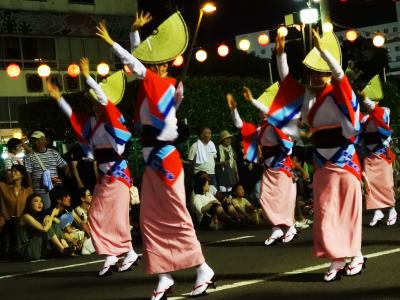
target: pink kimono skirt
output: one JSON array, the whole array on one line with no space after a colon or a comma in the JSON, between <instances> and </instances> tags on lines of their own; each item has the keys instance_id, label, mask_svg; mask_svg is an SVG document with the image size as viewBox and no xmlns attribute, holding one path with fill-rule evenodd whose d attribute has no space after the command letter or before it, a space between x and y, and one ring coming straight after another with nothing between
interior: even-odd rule
<instances>
[{"instance_id":1,"label":"pink kimono skirt","mask_svg":"<svg viewBox=\"0 0 400 300\"><path fill-rule=\"evenodd\" d=\"M200 265L205 261L200 244L197 238L190 215L186 207L186 200L184 184L184 174L182 170L178 178L172 186L167 186L150 167L146 167L143 177L141 198L140 219L144 252L144 269L147 274L154 274L167 273Z\"/></svg>"},{"instance_id":2,"label":"pink kimono skirt","mask_svg":"<svg viewBox=\"0 0 400 300\"><path fill-rule=\"evenodd\" d=\"M395 199L394 186L393 171L392 164L389 163L384 159L374 154L372 154L364 159L364 170L368 179L371 190L366 190L365 194L366 206L367 209L380 209L395 206Z\"/></svg>"},{"instance_id":3,"label":"pink kimono skirt","mask_svg":"<svg viewBox=\"0 0 400 300\"><path fill-rule=\"evenodd\" d=\"M296 185L293 181L293 179L283 172L274 170L267 168L264 172L261 184L261 189L260 202L264 218L268 219L273 226L283 225L284 226L292 226L294 223L294 218L296 199Z\"/></svg>"},{"instance_id":4,"label":"pink kimono skirt","mask_svg":"<svg viewBox=\"0 0 400 300\"><path fill-rule=\"evenodd\" d=\"M331 163L327 163L316 171L313 178L314 198L314 221L313 228L314 250L313 252L316 257L335 259L355 256L361 250L362 228L362 194L360 181L351 173Z\"/></svg>"},{"instance_id":5,"label":"pink kimono skirt","mask_svg":"<svg viewBox=\"0 0 400 300\"><path fill-rule=\"evenodd\" d=\"M104 176L100 183L96 184L93 195L92 204L89 213L89 222L93 244L97 254L112 255L118 256L131 250L132 248L129 218L129 200L130 202L129 188L122 182L109 177Z\"/></svg>"}]
</instances>

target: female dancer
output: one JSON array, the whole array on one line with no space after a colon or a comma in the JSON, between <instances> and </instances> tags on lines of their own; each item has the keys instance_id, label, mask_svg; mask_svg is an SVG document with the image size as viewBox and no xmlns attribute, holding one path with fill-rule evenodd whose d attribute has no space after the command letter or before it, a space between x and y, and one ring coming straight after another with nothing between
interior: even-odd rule
<instances>
[{"instance_id":1,"label":"female dancer","mask_svg":"<svg viewBox=\"0 0 400 300\"><path fill-rule=\"evenodd\" d=\"M390 148L391 135L393 131L389 126L390 114L390 109L385 107L380 107L376 102L376 104L367 97L364 97L362 104L369 113L362 118L362 123L364 131L364 139L368 154L364 159L363 164L367 182L365 196L366 202L366 208L369 210L374 210L374 215L369 225L372 227L376 226L385 217L381 209L389 208L387 223L390 226L395 224L397 219L397 213L395 209L395 199L393 173L393 163L395 158L393 153Z\"/></svg>"},{"instance_id":2,"label":"female dancer","mask_svg":"<svg viewBox=\"0 0 400 300\"><path fill-rule=\"evenodd\" d=\"M261 187L260 202L264 218L269 220L273 226L271 235L265 241L266 246L273 245L279 240L285 243L291 242L298 232L294 226L294 218L296 194L296 185L293 180L292 163L290 156L293 145L292 139L284 132L285 128L281 130L267 123L257 128L252 124L242 121L236 108L236 103L231 94L227 94L227 100L235 126L241 130L242 138L244 143L245 155L249 158L255 160L257 151L258 143L261 147L262 156L264 163L264 171L261 183ZM265 114L269 109L258 101L254 100L250 89L244 86L244 98L258 108Z\"/></svg>"},{"instance_id":3,"label":"female dancer","mask_svg":"<svg viewBox=\"0 0 400 300\"><path fill-rule=\"evenodd\" d=\"M354 275L360 273L364 264L364 258L361 253L361 236L362 198L360 181L361 175L361 170L354 144L355 136L360 132L359 115L359 104L341 67L333 56L325 49L318 34L314 30L314 42L315 48L309 53L304 62L310 67L310 77L311 87L305 90L302 108L302 120L307 122L313 132L314 156L314 164L316 168L313 179L314 219L313 232L314 242L314 256L331 259L331 264L324 277L324 281L332 281L338 278L338 273L346 269L347 275ZM302 88L300 84L291 78L284 50L284 37L277 36L277 53L278 69L282 82L281 88L287 89ZM310 65L308 57L316 53L316 58L321 57L320 66ZM346 257L352 257L351 263L346 267ZM328 36L335 39L332 33L324 33ZM341 50L339 44L337 50Z\"/></svg>"},{"instance_id":4,"label":"female dancer","mask_svg":"<svg viewBox=\"0 0 400 300\"><path fill-rule=\"evenodd\" d=\"M130 173L126 160L122 156L125 149L125 143L130 140L131 135L124 125L124 120L122 115L116 107L108 98L96 81L90 75L88 58L82 58L80 62L81 69L87 83L95 93L92 107L94 116L87 116L72 110L68 103L63 98L57 86L48 81L47 88L51 97L55 99L62 110L69 118L77 139L97 161L100 174L100 178L95 187L89 219L92 241L97 254L106 255L106 259L98 276L110 275L119 260L119 255L124 257L118 268L120 272L128 270L137 260L138 256L132 248L129 218L129 188L131 184Z\"/></svg>"},{"instance_id":5,"label":"female dancer","mask_svg":"<svg viewBox=\"0 0 400 300\"><path fill-rule=\"evenodd\" d=\"M178 137L176 111L183 96L183 89L180 83L176 88L176 80L167 76L168 62L174 59L185 50L187 43L187 33L186 26L179 12L177 12L159 26L155 33L138 46L133 55L124 49L111 38L104 23L100 23L97 29L97 35L110 45L123 62L142 80L135 106L135 124L141 131L140 139L143 149L143 155L146 165L143 177L140 213L140 222L143 238L145 265L145 272L149 274L159 274L159 281L157 287L154 291L152 299L161 299L174 283L171 272L196 266L197 276L191 295L196 296L203 294L212 282L214 272L206 263L198 240L196 236L191 218L186 206L184 183L184 174L179 153L173 145L174 140ZM147 22L138 21L135 29ZM146 62L150 67L145 67L140 60ZM132 36L139 39L137 31ZM141 14L136 20L146 17ZM170 37L165 41L162 37ZM174 40L176 44L168 44ZM133 44L139 44L136 39Z\"/></svg>"}]
</instances>

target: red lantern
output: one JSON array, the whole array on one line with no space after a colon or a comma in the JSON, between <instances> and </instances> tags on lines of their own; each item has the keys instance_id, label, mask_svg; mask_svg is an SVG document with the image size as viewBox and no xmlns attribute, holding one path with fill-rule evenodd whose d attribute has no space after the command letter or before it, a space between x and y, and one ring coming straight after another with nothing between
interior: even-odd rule
<instances>
[{"instance_id":1,"label":"red lantern","mask_svg":"<svg viewBox=\"0 0 400 300\"><path fill-rule=\"evenodd\" d=\"M80 73L80 67L76 64L71 64L70 66L69 64L67 71L70 76L74 78L78 76Z\"/></svg>"},{"instance_id":2,"label":"red lantern","mask_svg":"<svg viewBox=\"0 0 400 300\"><path fill-rule=\"evenodd\" d=\"M8 75L9 76L14 79L15 78L17 78L20 74L21 71L19 66L17 64L13 63L9 65L8 65L6 70Z\"/></svg>"},{"instance_id":3,"label":"red lantern","mask_svg":"<svg viewBox=\"0 0 400 300\"><path fill-rule=\"evenodd\" d=\"M263 33L262 35L261 33L258 37L258 43L262 46L266 46L269 42L269 36L267 34Z\"/></svg>"}]
</instances>

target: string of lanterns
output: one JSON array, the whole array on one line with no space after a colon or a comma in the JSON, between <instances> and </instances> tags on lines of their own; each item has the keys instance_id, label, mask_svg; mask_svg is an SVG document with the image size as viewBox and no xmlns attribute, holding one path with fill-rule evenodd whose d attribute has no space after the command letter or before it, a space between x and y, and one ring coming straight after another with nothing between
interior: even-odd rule
<instances>
[{"instance_id":1,"label":"string of lanterns","mask_svg":"<svg viewBox=\"0 0 400 300\"><path fill-rule=\"evenodd\" d=\"M323 32L329 32L333 30L333 25L340 28L347 29L345 36L346 40L352 42L356 41L359 36L359 33L353 29L333 23L327 22L322 25ZM21 70L17 63L12 63L7 66L6 71L8 76L15 79L20 75ZM37 69L38 75L44 78L48 77L51 73L51 68L46 64L41 64ZM67 72L71 77L76 78L80 73L80 66L74 63L68 66ZM207 60L208 54L202 47L196 51L195 56L196 60L201 63L205 62ZM225 43L221 43L217 48L217 54L223 58L228 56L230 52L229 48ZM97 65L97 71L100 76L106 76L110 70L109 64L103 62ZM263 32L258 36L257 41L260 46L267 46L270 42L270 37L267 33ZM376 47L382 47L385 42L385 37L379 33L375 33L373 40L373 45ZM239 49L246 52L250 49L251 45L250 39L242 38L238 44ZM288 32L288 28L280 24L279 26L271 30L265 30L268 32L277 30L277 34L281 36L287 36ZM182 55L176 58L173 63L173 66L180 67L184 64L184 59ZM303 25L296 24L292 26L299 31L301 31ZM129 74L131 71L128 67L124 66L124 70Z\"/></svg>"},{"instance_id":2,"label":"string of lanterns","mask_svg":"<svg viewBox=\"0 0 400 300\"><path fill-rule=\"evenodd\" d=\"M345 37L348 41L352 42L356 41L360 34L355 30L333 23L327 22L322 25L323 32L328 32L333 31L333 25L339 27L348 29L345 33ZM267 46L270 42L270 38L267 33L263 32L257 37L257 41L260 46ZM383 46L385 42L385 37L379 33L375 33L373 40L373 45L378 48ZM202 63L206 61L208 54L202 47L196 51L195 56L198 62ZM224 42L217 47L217 52L219 56L224 57L228 55L230 51L228 46ZM243 51L248 51L251 46L250 40L246 38L242 38L238 43L238 48ZM288 28L280 24L277 29L272 29L277 31L278 35L287 36L288 32ZM174 67L179 67L183 65L184 60L182 56L179 56L173 63ZM292 26L301 32L301 25L297 24Z\"/></svg>"},{"instance_id":3,"label":"string of lanterns","mask_svg":"<svg viewBox=\"0 0 400 300\"><path fill-rule=\"evenodd\" d=\"M18 64L14 63L12 63L7 66L6 71L9 77L10 77L14 79L18 77L21 73L21 69ZM51 73L51 69L49 65L43 63L37 68L37 72L40 77L44 78L48 77ZM67 74L73 78L74 78L78 77L80 73L80 66L74 63L70 64L67 68ZM103 62L97 65L97 73L102 76L106 76L110 71L110 66L106 63ZM129 68L124 68L127 73L131 73L130 72Z\"/></svg>"}]
</instances>

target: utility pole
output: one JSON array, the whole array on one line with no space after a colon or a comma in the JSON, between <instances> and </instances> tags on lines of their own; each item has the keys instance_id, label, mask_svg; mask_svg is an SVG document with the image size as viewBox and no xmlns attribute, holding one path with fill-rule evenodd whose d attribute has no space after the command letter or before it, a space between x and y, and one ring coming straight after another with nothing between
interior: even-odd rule
<instances>
[{"instance_id":1,"label":"utility pole","mask_svg":"<svg viewBox=\"0 0 400 300\"><path fill-rule=\"evenodd\" d=\"M327 22L330 22L330 16L329 5L328 0L320 0L320 4L319 2L320 7L321 25L322 25Z\"/></svg>"}]
</instances>

